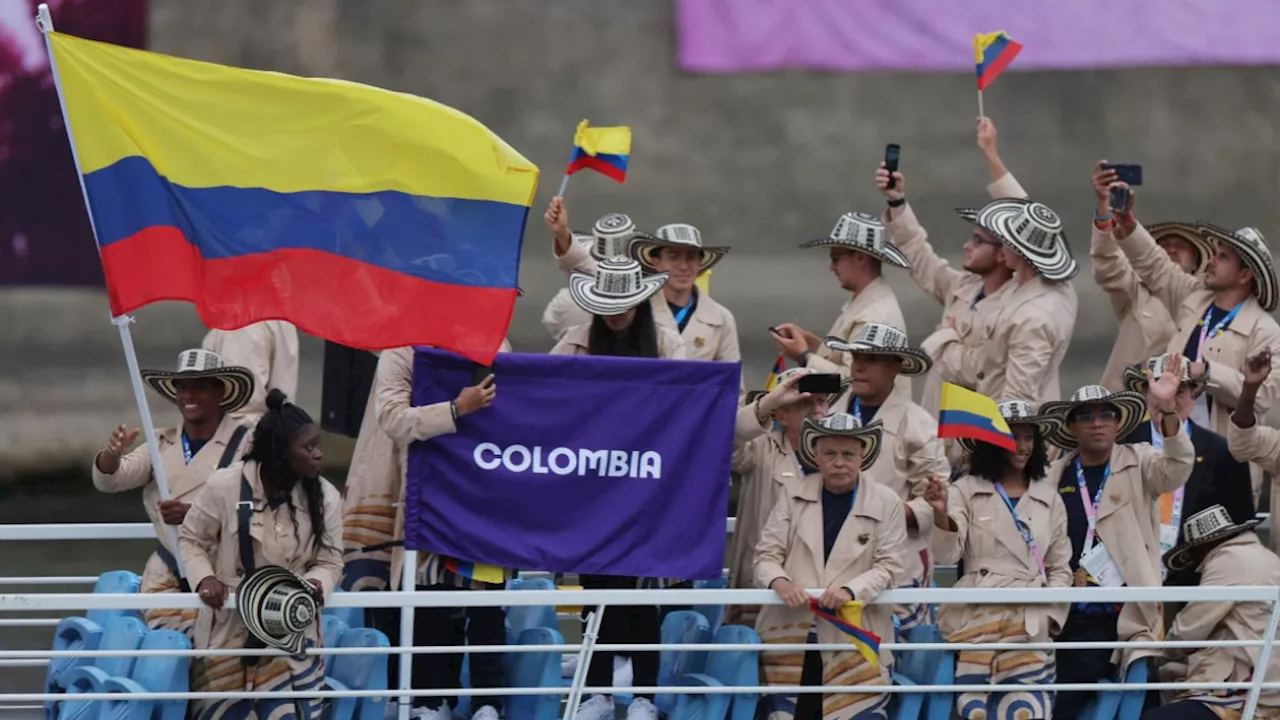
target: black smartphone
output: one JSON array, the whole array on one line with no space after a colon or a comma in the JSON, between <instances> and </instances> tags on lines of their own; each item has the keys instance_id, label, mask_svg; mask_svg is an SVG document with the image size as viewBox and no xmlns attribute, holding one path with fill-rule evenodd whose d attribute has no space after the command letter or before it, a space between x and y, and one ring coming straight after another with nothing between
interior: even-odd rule
<instances>
[{"instance_id":1,"label":"black smartphone","mask_svg":"<svg viewBox=\"0 0 1280 720\"><path fill-rule=\"evenodd\" d=\"M1101 169L1115 171L1117 181L1126 183L1131 186L1141 186L1143 183L1143 169L1141 164L1104 164Z\"/></svg>"},{"instance_id":2,"label":"black smartphone","mask_svg":"<svg viewBox=\"0 0 1280 720\"><path fill-rule=\"evenodd\" d=\"M900 151L900 146L896 144L888 144L886 147L884 161L886 169L889 173L889 177L888 188L895 188L896 182L893 173L897 171L899 167Z\"/></svg>"},{"instance_id":3,"label":"black smartphone","mask_svg":"<svg viewBox=\"0 0 1280 720\"><path fill-rule=\"evenodd\" d=\"M1109 202L1110 207L1115 210L1126 210L1128 205L1130 195L1130 191L1128 187L1117 186L1110 189Z\"/></svg>"},{"instance_id":4,"label":"black smartphone","mask_svg":"<svg viewBox=\"0 0 1280 720\"><path fill-rule=\"evenodd\" d=\"M797 389L802 393L825 394L838 394L841 390L841 375L833 373L806 374L800 378L797 384Z\"/></svg>"},{"instance_id":5,"label":"black smartphone","mask_svg":"<svg viewBox=\"0 0 1280 720\"><path fill-rule=\"evenodd\" d=\"M780 337L787 337L775 326L770 326L768 329L770 332Z\"/></svg>"},{"instance_id":6,"label":"black smartphone","mask_svg":"<svg viewBox=\"0 0 1280 720\"><path fill-rule=\"evenodd\" d=\"M472 374L472 381L471 383L473 386L478 385L487 377L492 373L492 367L477 364L473 367Z\"/></svg>"}]
</instances>

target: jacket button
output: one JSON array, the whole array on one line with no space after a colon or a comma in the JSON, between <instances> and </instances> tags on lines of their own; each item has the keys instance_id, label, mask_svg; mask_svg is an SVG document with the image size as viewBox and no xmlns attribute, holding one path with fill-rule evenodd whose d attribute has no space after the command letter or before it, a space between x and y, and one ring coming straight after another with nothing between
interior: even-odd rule
<instances>
[{"instance_id":1,"label":"jacket button","mask_svg":"<svg viewBox=\"0 0 1280 720\"><path fill-rule=\"evenodd\" d=\"M978 571L980 575L986 577L989 573L989 572L987 568L982 568Z\"/></svg>"},{"instance_id":2,"label":"jacket button","mask_svg":"<svg viewBox=\"0 0 1280 720\"><path fill-rule=\"evenodd\" d=\"M982 370L977 373L977 379L981 380L985 379L985 374Z\"/></svg>"}]
</instances>

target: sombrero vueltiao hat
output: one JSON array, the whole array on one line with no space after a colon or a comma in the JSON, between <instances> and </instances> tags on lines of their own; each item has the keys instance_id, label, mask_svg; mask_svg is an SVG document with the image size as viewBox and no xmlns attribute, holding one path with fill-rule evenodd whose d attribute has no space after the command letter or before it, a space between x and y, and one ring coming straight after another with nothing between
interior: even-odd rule
<instances>
[{"instance_id":1,"label":"sombrero vueltiao hat","mask_svg":"<svg viewBox=\"0 0 1280 720\"><path fill-rule=\"evenodd\" d=\"M1040 414L1058 416L1062 421L1061 426L1050 435L1050 442L1067 451L1071 451L1077 448L1078 442L1070 428L1070 414L1081 406L1094 404L1111 405L1119 412L1117 439L1124 438L1146 421L1147 410L1145 396L1139 393L1128 391L1112 392L1100 385L1088 385L1079 389L1066 401L1053 401L1044 403L1040 409Z\"/></svg>"},{"instance_id":2,"label":"sombrero vueltiao hat","mask_svg":"<svg viewBox=\"0 0 1280 720\"><path fill-rule=\"evenodd\" d=\"M578 270L571 274L569 280L569 293L574 302L585 311L596 315L609 316L622 314L646 301L664 286L668 278L668 273L657 273L647 276L643 274L639 263L631 258L616 257L599 262L595 276Z\"/></svg>"},{"instance_id":3,"label":"sombrero vueltiao hat","mask_svg":"<svg viewBox=\"0 0 1280 720\"><path fill-rule=\"evenodd\" d=\"M639 231L629 216L619 213L610 213L598 219L593 227L592 234L593 242L590 253L598 262L612 258L629 256L632 243L638 239L653 239L650 235Z\"/></svg>"},{"instance_id":4,"label":"sombrero vueltiao hat","mask_svg":"<svg viewBox=\"0 0 1280 720\"><path fill-rule=\"evenodd\" d=\"M154 390L173 403L177 403L177 392L174 383L181 380L212 379L221 382L223 386L223 396L220 402L220 409L225 413L232 413L242 408L249 402L255 387L255 378L252 371L244 367L224 366L218 354L202 349L188 349L179 354L177 372L142 369L139 376Z\"/></svg>"},{"instance_id":5,"label":"sombrero vueltiao hat","mask_svg":"<svg viewBox=\"0 0 1280 720\"><path fill-rule=\"evenodd\" d=\"M876 462L880 448L883 428L881 420L876 420L864 426L856 417L847 413L834 412L816 422L810 419L806 420L800 436L799 449L801 460L810 467L817 468L816 453L816 444L821 437L852 437L862 441L863 455L860 470L867 470Z\"/></svg>"},{"instance_id":6,"label":"sombrero vueltiao hat","mask_svg":"<svg viewBox=\"0 0 1280 720\"><path fill-rule=\"evenodd\" d=\"M917 376L925 374L932 368L933 362L931 357L923 351L908 346L906 333L896 327L875 323L866 323L860 327L852 341L846 342L838 337L826 337L823 344L834 350L856 354L890 355L899 358L902 362L901 374L909 376Z\"/></svg>"},{"instance_id":7,"label":"sombrero vueltiao hat","mask_svg":"<svg viewBox=\"0 0 1280 720\"><path fill-rule=\"evenodd\" d=\"M1073 278L1079 270L1065 235L1061 218L1044 204L1021 198L1003 198L991 201L978 210L963 208L957 209L957 213L970 222L988 231L1030 263L1045 278L1052 281L1060 281Z\"/></svg>"},{"instance_id":8,"label":"sombrero vueltiao hat","mask_svg":"<svg viewBox=\"0 0 1280 720\"><path fill-rule=\"evenodd\" d=\"M1192 248L1196 256L1196 267L1193 274L1199 274L1204 271L1214 251L1213 245L1200 230L1201 223L1187 223L1174 221L1170 222L1155 223L1146 228L1156 242L1169 238L1176 238L1187 242Z\"/></svg>"},{"instance_id":9,"label":"sombrero vueltiao hat","mask_svg":"<svg viewBox=\"0 0 1280 720\"><path fill-rule=\"evenodd\" d=\"M840 391L827 397L827 404L833 403L847 390L851 383L851 378L842 375L840 383ZM759 398L767 394L769 390L754 390L746 392L743 405L749 405ZM786 369L776 377L779 384L792 375L807 369L800 367ZM811 369L807 372L813 372Z\"/></svg>"},{"instance_id":10,"label":"sombrero vueltiao hat","mask_svg":"<svg viewBox=\"0 0 1280 720\"><path fill-rule=\"evenodd\" d=\"M826 246L845 247L871 256L901 268L909 268L909 262L905 255L887 238L885 229L881 221L873 215L857 212L852 212L842 215L828 237L816 239L802 243L799 247L806 248Z\"/></svg>"},{"instance_id":11,"label":"sombrero vueltiao hat","mask_svg":"<svg viewBox=\"0 0 1280 720\"><path fill-rule=\"evenodd\" d=\"M305 631L317 622L319 610L310 585L302 576L278 566L264 566L257 569L240 583L236 596L237 611L249 633L269 647L277 648L299 656L305 647Z\"/></svg>"},{"instance_id":12,"label":"sombrero vueltiao hat","mask_svg":"<svg viewBox=\"0 0 1280 720\"><path fill-rule=\"evenodd\" d=\"M1209 507L1189 517L1183 524L1182 542L1165 553L1163 557L1163 563L1170 571L1179 572L1190 568L1192 561L1190 551L1197 547L1231 538L1244 532L1252 530L1262 521L1256 517L1239 523L1234 522L1229 513L1221 504Z\"/></svg>"},{"instance_id":13,"label":"sombrero vueltiao hat","mask_svg":"<svg viewBox=\"0 0 1280 720\"><path fill-rule=\"evenodd\" d=\"M1254 293L1260 306L1267 312L1273 312L1277 306L1277 275L1274 267L1272 255L1261 232L1253 228L1245 228L1232 232L1207 223L1201 223L1200 229L1208 239L1217 243L1225 243L1235 250L1247 267L1253 270L1255 281Z\"/></svg>"},{"instance_id":14,"label":"sombrero vueltiao hat","mask_svg":"<svg viewBox=\"0 0 1280 720\"><path fill-rule=\"evenodd\" d=\"M1125 390L1142 394L1146 394L1150 379L1157 379L1163 375L1170 357L1167 353L1149 359L1145 365L1139 364L1127 365L1123 371L1122 380ZM1204 392L1207 386L1207 380L1202 376L1192 381L1190 375L1190 369L1191 361L1183 357L1181 384L1190 385L1194 396L1198 397Z\"/></svg>"},{"instance_id":15,"label":"sombrero vueltiao hat","mask_svg":"<svg viewBox=\"0 0 1280 720\"><path fill-rule=\"evenodd\" d=\"M1022 400L1011 400L997 404L998 410L1008 425L1033 425L1042 439L1050 443L1050 438L1060 429L1064 421L1062 417L1041 413L1037 414L1031 404ZM958 438L957 443L963 448L965 452L972 453L979 441L969 438Z\"/></svg>"},{"instance_id":16,"label":"sombrero vueltiao hat","mask_svg":"<svg viewBox=\"0 0 1280 720\"><path fill-rule=\"evenodd\" d=\"M654 255L664 248L689 248L698 250L700 254L699 273L704 272L720 261L730 249L726 247L705 247L699 230L691 225L679 223L660 226L654 238L638 237L631 245L632 255L643 267L650 271L657 271L653 264Z\"/></svg>"}]
</instances>

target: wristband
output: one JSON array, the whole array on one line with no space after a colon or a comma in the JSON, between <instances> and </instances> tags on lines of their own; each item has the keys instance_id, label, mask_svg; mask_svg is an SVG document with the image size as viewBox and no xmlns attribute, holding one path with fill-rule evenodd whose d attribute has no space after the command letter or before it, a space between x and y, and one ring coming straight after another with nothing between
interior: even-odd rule
<instances>
[{"instance_id":1,"label":"wristband","mask_svg":"<svg viewBox=\"0 0 1280 720\"><path fill-rule=\"evenodd\" d=\"M1094 222L1105 222L1113 220L1113 214L1109 212L1103 216L1099 216L1095 209L1094 218Z\"/></svg>"},{"instance_id":2,"label":"wristband","mask_svg":"<svg viewBox=\"0 0 1280 720\"><path fill-rule=\"evenodd\" d=\"M905 195L895 200L888 200L887 205L892 208L896 208L904 206L906 204L906 200Z\"/></svg>"},{"instance_id":3,"label":"wristband","mask_svg":"<svg viewBox=\"0 0 1280 720\"><path fill-rule=\"evenodd\" d=\"M799 355L798 361L801 367L806 367L809 359L813 355L812 351L805 350Z\"/></svg>"},{"instance_id":4,"label":"wristband","mask_svg":"<svg viewBox=\"0 0 1280 720\"><path fill-rule=\"evenodd\" d=\"M453 422L456 424L459 416L457 410L456 401L450 401L449 406L450 411Z\"/></svg>"}]
</instances>

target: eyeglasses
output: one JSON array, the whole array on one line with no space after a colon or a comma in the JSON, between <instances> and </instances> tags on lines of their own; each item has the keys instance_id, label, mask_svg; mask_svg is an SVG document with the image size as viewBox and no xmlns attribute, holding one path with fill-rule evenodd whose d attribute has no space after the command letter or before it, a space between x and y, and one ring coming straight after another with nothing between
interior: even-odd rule
<instances>
[{"instance_id":1,"label":"eyeglasses","mask_svg":"<svg viewBox=\"0 0 1280 720\"><path fill-rule=\"evenodd\" d=\"M1073 421L1084 422L1091 422L1095 420L1108 421L1118 419L1119 415L1117 411L1110 409L1103 409L1095 411L1083 411L1075 413L1072 418Z\"/></svg>"}]
</instances>

